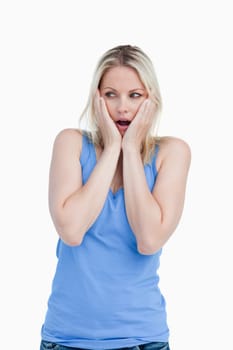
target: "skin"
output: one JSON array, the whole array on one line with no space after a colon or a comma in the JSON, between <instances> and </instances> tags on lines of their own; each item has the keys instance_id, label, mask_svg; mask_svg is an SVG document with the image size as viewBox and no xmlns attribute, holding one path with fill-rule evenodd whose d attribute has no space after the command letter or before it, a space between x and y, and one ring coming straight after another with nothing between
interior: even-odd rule
<instances>
[{"instance_id":1,"label":"skin","mask_svg":"<svg viewBox=\"0 0 233 350\"><path fill-rule=\"evenodd\" d=\"M95 106L97 121L103 137L104 149L96 149L97 163L86 184L82 186L82 174L81 165L77 160L80 156L82 145L82 137L80 131L73 129L66 129L61 131L55 139L50 170L49 199L50 212L55 226L60 237L69 245L80 245L86 232L96 219L101 211L109 191L115 192L123 185L126 210L129 223L135 235L139 254L147 255L155 253L163 246L175 230L178 224L183 210L187 178L190 164L191 156L190 148L185 141L172 137L162 137L156 163L158 173L156 183L151 193L148 187L140 152L141 145L152 123L156 106L149 98L147 92L135 71L127 67L119 66L110 69L103 77L95 98ZM127 129L123 130L116 122L120 119L126 119L131 122Z\"/></svg>"},{"instance_id":2,"label":"skin","mask_svg":"<svg viewBox=\"0 0 233 350\"><path fill-rule=\"evenodd\" d=\"M106 148L109 140L110 143L115 143L121 147L121 151L117 166L116 172L113 179L111 187L112 192L117 192L118 189L123 186L123 173L122 169L124 148L126 148L130 145L139 152L140 152L141 143L145 138L153 120L156 107L152 100L148 99L148 94L145 88L134 69L127 67L122 66L118 67L115 67L108 71L103 77L100 85L100 89L97 91L95 99L95 105L97 117L97 121L104 139L104 144ZM127 130L123 130L117 123L118 119L129 120L130 124ZM101 150L97 150L98 157L100 154ZM119 133L115 132L117 128ZM108 132L112 133L110 137ZM119 137L120 132L121 138Z\"/></svg>"}]
</instances>

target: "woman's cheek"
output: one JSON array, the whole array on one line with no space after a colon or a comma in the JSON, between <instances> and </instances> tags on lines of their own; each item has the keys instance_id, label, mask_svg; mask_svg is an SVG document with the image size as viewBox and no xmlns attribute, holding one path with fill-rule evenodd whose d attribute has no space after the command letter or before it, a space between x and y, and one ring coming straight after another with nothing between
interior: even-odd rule
<instances>
[{"instance_id":1,"label":"woman's cheek","mask_svg":"<svg viewBox=\"0 0 233 350\"><path fill-rule=\"evenodd\" d=\"M113 117L114 113L113 114L114 110L114 109L111 103L110 102L105 100L105 105L106 103L107 110L111 118Z\"/></svg>"}]
</instances>

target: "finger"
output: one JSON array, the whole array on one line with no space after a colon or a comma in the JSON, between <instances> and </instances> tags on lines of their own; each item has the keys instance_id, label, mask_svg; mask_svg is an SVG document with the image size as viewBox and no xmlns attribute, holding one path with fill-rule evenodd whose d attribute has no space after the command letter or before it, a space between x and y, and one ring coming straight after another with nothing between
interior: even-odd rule
<instances>
[{"instance_id":1,"label":"finger","mask_svg":"<svg viewBox=\"0 0 233 350\"><path fill-rule=\"evenodd\" d=\"M100 100L100 107L102 112L105 117L109 117L110 118L107 108L105 101L103 97L100 97L99 102Z\"/></svg>"},{"instance_id":2,"label":"finger","mask_svg":"<svg viewBox=\"0 0 233 350\"><path fill-rule=\"evenodd\" d=\"M147 107L148 101L148 99L147 99L145 100L144 100L140 106L134 119L133 119L132 123L136 123L138 120L140 123L140 119L141 120L144 115L145 117L145 112Z\"/></svg>"},{"instance_id":3,"label":"finger","mask_svg":"<svg viewBox=\"0 0 233 350\"><path fill-rule=\"evenodd\" d=\"M94 104L96 111L98 120L103 116L103 112L102 103L103 99L100 95L100 93L98 89L97 90L95 94L94 100Z\"/></svg>"},{"instance_id":4,"label":"finger","mask_svg":"<svg viewBox=\"0 0 233 350\"><path fill-rule=\"evenodd\" d=\"M99 90L97 89L94 96L94 101L97 102L99 100L100 96Z\"/></svg>"},{"instance_id":5,"label":"finger","mask_svg":"<svg viewBox=\"0 0 233 350\"><path fill-rule=\"evenodd\" d=\"M149 120L153 119L154 115L155 115L156 107L155 103L150 99L149 99L146 105L144 110L145 118L145 119Z\"/></svg>"},{"instance_id":6,"label":"finger","mask_svg":"<svg viewBox=\"0 0 233 350\"><path fill-rule=\"evenodd\" d=\"M155 102L151 99L148 100L148 105L150 109L155 111L157 107Z\"/></svg>"},{"instance_id":7,"label":"finger","mask_svg":"<svg viewBox=\"0 0 233 350\"><path fill-rule=\"evenodd\" d=\"M100 110L99 99L97 95L97 93L94 98L94 107L96 116L99 120Z\"/></svg>"},{"instance_id":8,"label":"finger","mask_svg":"<svg viewBox=\"0 0 233 350\"><path fill-rule=\"evenodd\" d=\"M149 102L148 98L147 100L146 98L141 105L139 109L139 113L144 114L145 111Z\"/></svg>"}]
</instances>

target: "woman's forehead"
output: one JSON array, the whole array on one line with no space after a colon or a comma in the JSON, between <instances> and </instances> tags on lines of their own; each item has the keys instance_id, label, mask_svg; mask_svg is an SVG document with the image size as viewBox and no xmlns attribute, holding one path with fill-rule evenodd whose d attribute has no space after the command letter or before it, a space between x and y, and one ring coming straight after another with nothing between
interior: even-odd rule
<instances>
[{"instance_id":1,"label":"woman's forehead","mask_svg":"<svg viewBox=\"0 0 233 350\"><path fill-rule=\"evenodd\" d=\"M130 89L134 89L138 88L144 89L144 86L140 79L136 70L130 67L122 66L115 66L117 67L110 68L103 76L101 80L101 88L105 88L109 87L114 88L120 88L122 87Z\"/></svg>"}]
</instances>

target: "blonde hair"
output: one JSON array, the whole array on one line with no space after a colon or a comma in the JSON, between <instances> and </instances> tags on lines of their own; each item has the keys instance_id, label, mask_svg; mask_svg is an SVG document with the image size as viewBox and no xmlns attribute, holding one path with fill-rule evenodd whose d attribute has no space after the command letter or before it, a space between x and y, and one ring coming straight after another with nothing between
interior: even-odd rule
<instances>
[{"instance_id":1,"label":"blonde hair","mask_svg":"<svg viewBox=\"0 0 233 350\"><path fill-rule=\"evenodd\" d=\"M144 164L149 162L153 153L155 145L159 139L157 134L162 105L161 96L159 86L152 62L148 56L137 46L125 45L121 45L113 48L104 53L97 64L90 89L89 96L86 106L82 114L81 113L80 124L85 115L87 116L89 132L87 134L94 144L103 148L103 140L98 126L96 121L94 105L94 97L96 92L100 85L101 80L106 72L110 69L117 66L124 66L132 68L136 71L141 81L147 90L148 96L150 98L154 101L157 107L152 125L143 143L141 152L142 160Z\"/></svg>"}]
</instances>

